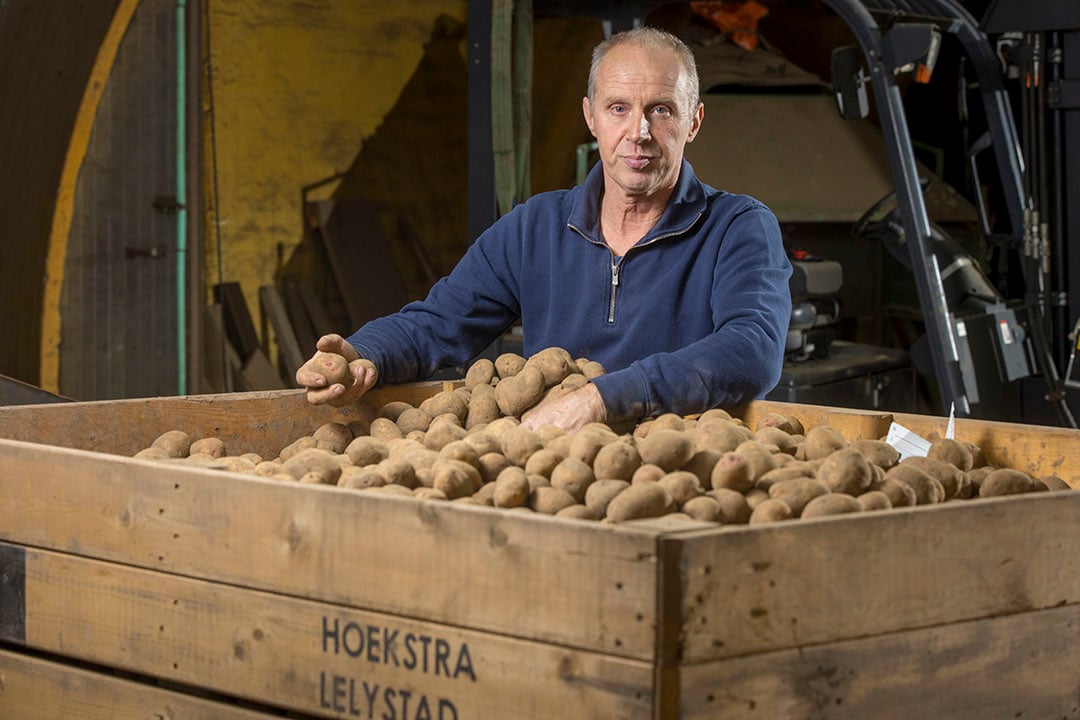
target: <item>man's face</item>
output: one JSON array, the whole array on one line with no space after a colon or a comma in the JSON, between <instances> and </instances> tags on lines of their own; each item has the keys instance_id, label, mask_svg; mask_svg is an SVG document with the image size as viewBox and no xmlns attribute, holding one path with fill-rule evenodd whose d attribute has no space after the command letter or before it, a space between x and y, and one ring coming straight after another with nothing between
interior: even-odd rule
<instances>
[{"instance_id":1,"label":"man's face","mask_svg":"<svg viewBox=\"0 0 1080 720\"><path fill-rule=\"evenodd\" d=\"M675 53L632 45L623 45L610 49L597 68L593 102L583 98L583 110L587 124L597 140L609 192L622 192L626 199L648 197L661 190L673 188L677 181L685 146L698 132L704 114L703 105L691 108L684 68Z\"/></svg>"}]
</instances>

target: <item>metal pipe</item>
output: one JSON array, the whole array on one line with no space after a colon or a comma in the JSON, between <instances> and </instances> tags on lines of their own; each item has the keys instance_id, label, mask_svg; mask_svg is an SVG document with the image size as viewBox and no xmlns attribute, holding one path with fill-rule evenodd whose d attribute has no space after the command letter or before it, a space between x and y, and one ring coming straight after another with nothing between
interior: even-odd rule
<instances>
[{"instance_id":1,"label":"metal pipe","mask_svg":"<svg viewBox=\"0 0 1080 720\"><path fill-rule=\"evenodd\" d=\"M177 0L175 36L176 40L176 143L175 165L176 225L176 288L177 394L182 396L187 394L186 291L187 275L186 271L187 255L186 161L187 157L186 146L186 11L185 0Z\"/></svg>"}]
</instances>

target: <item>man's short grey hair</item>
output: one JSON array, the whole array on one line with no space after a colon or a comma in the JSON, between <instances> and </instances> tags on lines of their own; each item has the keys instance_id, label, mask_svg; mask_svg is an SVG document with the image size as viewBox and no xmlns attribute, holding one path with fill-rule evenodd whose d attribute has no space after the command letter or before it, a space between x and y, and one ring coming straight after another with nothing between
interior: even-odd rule
<instances>
[{"instance_id":1,"label":"man's short grey hair","mask_svg":"<svg viewBox=\"0 0 1080 720\"><path fill-rule=\"evenodd\" d=\"M697 107L700 101L699 79L693 54L689 47L678 37L666 31L651 27L639 27L615 34L598 44L593 50L588 79L587 93L590 104L594 101L596 86L596 77L599 65L606 54L612 49L621 45L630 44L658 50L669 50L676 54L686 70L685 81L687 94L690 100L688 111L693 112Z\"/></svg>"}]
</instances>

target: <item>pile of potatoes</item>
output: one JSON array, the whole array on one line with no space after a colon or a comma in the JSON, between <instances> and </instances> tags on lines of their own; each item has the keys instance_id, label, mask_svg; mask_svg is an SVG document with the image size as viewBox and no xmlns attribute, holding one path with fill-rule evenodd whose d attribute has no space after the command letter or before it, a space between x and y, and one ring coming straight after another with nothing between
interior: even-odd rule
<instances>
[{"instance_id":1,"label":"pile of potatoes","mask_svg":"<svg viewBox=\"0 0 1080 720\"><path fill-rule=\"evenodd\" d=\"M897 451L880 439L848 440L828 425L805 429L797 418L767 413L752 428L718 408L689 419L671 413L650 419L622 432L595 422L570 435L550 425L533 432L520 423L535 406L576 389L605 371L597 362L573 358L561 348L548 348L527 359L513 353L475 362L468 370L463 387L438 393L416 407L401 401L387 403L370 423L327 423L293 442L270 460L251 453L231 457L220 438L192 439L180 429L166 432L135 457L200 464L290 482L330 484L344 489L487 506L573 518L614 522L669 516L723 524L752 524L1068 488L1058 477L1035 478L1017 470L987 466L978 447L949 439L934 439L927 457L901 460Z\"/></svg>"}]
</instances>

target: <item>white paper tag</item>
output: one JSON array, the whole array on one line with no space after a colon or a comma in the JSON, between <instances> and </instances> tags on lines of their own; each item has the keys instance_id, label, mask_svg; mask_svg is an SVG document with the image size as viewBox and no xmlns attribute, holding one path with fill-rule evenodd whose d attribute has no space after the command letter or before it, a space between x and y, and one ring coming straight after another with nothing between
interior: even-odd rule
<instances>
[{"instance_id":1,"label":"white paper tag","mask_svg":"<svg viewBox=\"0 0 1080 720\"><path fill-rule=\"evenodd\" d=\"M900 454L901 461L908 457L926 457L930 447L930 442L908 429L893 421L889 428L885 442L897 450Z\"/></svg>"},{"instance_id":2,"label":"white paper tag","mask_svg":"<svg viewBox=\"0 0 1080 720\"><path fill-rule=\"evenodd\" d=\"M950 411L949 418L945 435L946 439L954 439L955 421L955 403L950 403Z\"/></svg>"}]
</instances>

